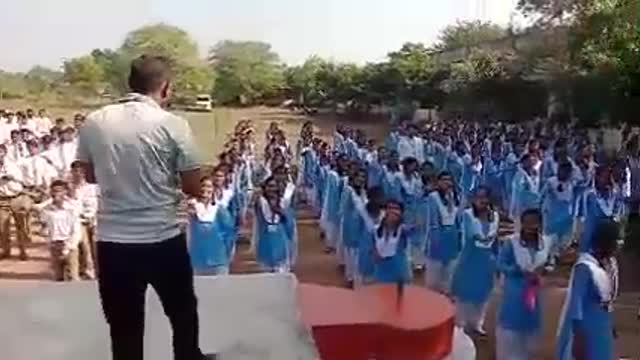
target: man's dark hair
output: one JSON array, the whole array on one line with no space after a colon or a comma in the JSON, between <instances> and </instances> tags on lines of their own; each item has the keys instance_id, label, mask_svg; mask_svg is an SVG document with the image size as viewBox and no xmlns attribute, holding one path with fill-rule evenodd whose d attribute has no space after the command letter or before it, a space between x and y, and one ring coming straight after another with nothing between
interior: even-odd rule
<instances>
[{"instance_id":1,"label":"man's dark hair","mask_svg":"<svg viewBox=\"0 0 640 360\"><path fill-rule=\"evenodd\" d=\"M171 62L168 58L161 56L142 55L132 61L128 83L131 91L142 94L148 94L157 90L165 82L170 80L172 76L171 67Z\"/></svg>"}]
</instances>

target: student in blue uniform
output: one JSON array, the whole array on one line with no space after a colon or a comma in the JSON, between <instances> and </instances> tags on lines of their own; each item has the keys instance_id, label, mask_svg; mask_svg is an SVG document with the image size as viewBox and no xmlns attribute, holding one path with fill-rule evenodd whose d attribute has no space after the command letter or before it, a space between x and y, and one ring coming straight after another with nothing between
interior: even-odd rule
<instances>
[{"instance_id":1,"label":"student in blue uniform","mask_svg":"<svg viewBox=\"0 0 640 360\"><path fill-rule=\"evenodd\" d=\"M503 244L498 259L498 269L504 276L502 298L498 312L496 339L497 360L536 359L536 353L538 349L542 318L540 290L541 275L549 254L549 246L543 241L541 225L542 216L538 209L528 209L521 213L520 222L520 231L509 240Z\"/></svg>"},{"instance_id":2,"label":"student in blue uniform","mask_svg":"<svg viewBox=\"0 0 640 360\"><path fill-rule=\"evenodd\" d=\"M404 215L403 223L414 228L417 227L419 222L425 222L421 218L423 214L420 213L420 200L423 196L424 186L420 175L418 171L418 162L415 158L409 157L402 161L402 172L399 176L398 179L402 196L402 201L404 209ZM424 243L420 231L414 231L409 239L410 247L410 254L412 266L416 266L423 265ZM412 261L415 258L417 262Z\"/></svg>"},{"instance_id":3,"label":"student in blue uniform","mask_svg":"<svg viewBox=\"0 0 640 360\"><path fill-rule=\"evenodd\" d=\"M502 157L502 144L495 140L492 144L490 154L485 161L483 175L484 179L484 183L490 190L492 196L491 203L499 207L503 206L505 197L504 195L505 191L503 173L504 160Z\"/></svg>"},{"instance_id":4,"label":"student in blue uniform","mask_svg":"<svg viewBox=\"0 0 640 360\"><path fill-rule=\"evenodd\" d=\"M598 224L594 235L592 251L580 255L573 269L565 302L558 327L556 353L556 359L561 360L581 359L590 360L614 360L613 320L610 309L616 290L616 279L611 277L608 268L615 252L619 231L617 224L610 221L603 221Z\"/></svg>"},{"instance_id":5,"label":"student in blue uniform","mask_svg":"<svg viewBox=\"0 0 640 360\"><path fill-rule=\"evenodd\" d=\"M463 157L464 168L463 172L461 185L463 193L464 199L469 199L471 196L474 189L481 184L482 180L483 167L483 163L481 155L481 148L478 146L474 146L471 151L471 153Z\"/></svg>"},{"instance_id":6,"label":"student in blue uniform","mask_svg":"<svg viewBox=\"0 0 640 360\"><path fill-rule=\"evenodd\" d=\"M409 261L407 256L408 236L412 230L402 223L403 213L403 208L400 202L393 200L388 200L385 205L384 210L384 214L380 223L376 225L369 223L368 227L374 226L374 278L376 283L408 283L411 278Z\"/></svg>"},{"instance_id":7,"label":"student in blue uniform","mask_svg":"<svg viewBox=\"0 0 640 360\"><path fill-rule=\"evenodd\" d=\"M426 286L432 290L448 294L452 275L455 264L455 260L461 250L460 229L458 216L460 201L455 190L453 177L447 172L442 172L438 177L436 188L429 196L428 202L427 231L426 261L425 282Z\"/></svg>"},{"instance_id":8,"label":"student in blue uniform","mask_svg":"<svg viewBox=\"0 0 640 360\"><path fill-rule=\"evenodd\" d=\"M212 178L204 177L201 181L200 197L188 201L189 225L189 250L195 274L200 275L225 275L229 273L229 268L232 258L232 243L234 239L234 224L225 207L215 202L214 195L214 184Z\"/></svg>"},{"instance_id":9,"label":"student in blue uniform","mask_svg":"<svg viewBox=\"0 0 640 360\"><path fill-rule=\"evenodd\" d=\"M573 237L574 221L574 183L572 179L573 165L568 162L563 162L558 165L557 170L557 175L551 177L546 180L541 193L543 218L543 231L544 235L551 245L551 251L548 264L546 270L552 272L558 259L570 244Z\"/></svg>"},{"instance_id":10,"label":"student in blue uniform","mask_svg":"<svg viewBox=\"0 0 640 360\"><path fill-rule=\"evenodd\" d=\"M262 192L258 197L254 207L256 226L256 257L263 270L267 272L288 272L290 269L289 262L290 258L289 251L290 241L289 223L293 221L282 207L282 200L279 185L275 178L269 177L264 183L262 187Z\"/></svg>"},{"instance_id":11,"label":"student in blue uniform","mask_svg":"<svg viewBox=\"0 0 640 360\"><path fill-rule=\"evenodd\" d=\"M469 332L486 335L483 326L489 298L493 289L496 266L495 261L498 245L497 241L499 218L497 212L493 210L490 200L490 190L486 187L480 186L475 190L470 209L464 211L461 222L462 230L463 248L454 275L452 283L452 294L456 301L456 325L463 328Z\"/></svg>"},{"instance_id":12,"label":"student in blue uniform","mask_svg":"<svg viewBox=\"0 0 640 360\"><path fill-rule=\"evenodd\" d=\"M289 240L288 248L289 262L289 267L294 267L296 263L298 254L298 242L296 222L295 199L296 188L293 180L290 175L289 170L287 166L281 165L273 170L273 177L276 181L278 185L281 208L286 214L289 221L285 222L286 226L287 236Z\"/></svg>"},{"instance_id":13,"label":"student in blue uniform","mask_svg":"<svg viewBox=\"0 0 640 360\"><path fill-rule=\"evenodd\" d=\"M368 201L363 211L361 202L356 204L356 211L360 212L362 227L362 232L358 239L358 253L357 270L354 281L354 287L370 284L374 281L375 269L375 252L374 248L375 244L375 226L381 222L383 213L384 201L384 193L380 187L374 187L367 190L367 197Z\"/></svg>"},{"instance_id":14,"label":"student in blue uniform","mask_svg":"<svg viewBox=\"0 0 640 360\"><path fill-rule=\"evenodd\" d=\"M398 153L395 151L391 151L386 166L384 166L384 177L382 182L382 186L385 193L385 197L388 199L393 199L400 202L402 198L401 187L398 180L401 174L401 170Z\"/></svg>"},{"instance_id":15,"label":"student in blue uniform","mask_svg":"<svg viewBox=\"0 0 640 360\"><path fill-rule=\"evenodd\" d=\"M345 279L349 285L353 286L358 266L357 262L358 258L359 239L364 235L364 227L363 220L360 213L356 209L359 207L364 207L367 202L366 189L366 173L362 170L356 170L349 179L349 185L344 188L339 211L339 215L342 219L341 224L341 230L342 246L344 247L345 265Z\"/></svg>"},{"instance_id":16,"label":"student in blue uniform","mask_svg":"<svg viewBox=\"0 0 640 360\"><path fill-rule=\"evenodd\" d=\"M521 157L520 166L513 179L511 202L509 210L510 217L517 222L522 212L528 209L540 209L540 178L539 174L535 168L536 164L537 158L530 154L526 154Z\"/></svg>"},{"instance_id":17,"label":"student in blue uniform","mask_svg":"<svg viewBox=\"0 0 640 360\"><path fill-rule=\"evenodd\" d=\"M342 191L343 182L340 168L338 162L337 158L331 167L326 172L323 200L323 204L320 221L320 226L325 234L325 249L328 253L336 250L340 228L339 229L340 222L339 215L340 198Z\"/></svg>"},{"instance_id":18,"label":"student in blue uniform","mask_svg":"<svg viewBox=\"0 0 640 360\"><path fill-rule=\"evenodd\" d=\"M596 169L595 178L595 184L594 188L586 191L583 195L582 204L582 208L584 219L584 227L581 238L579 242L579 252L590 252L592 249L592 242L596 225L602 220L608 219L618 223L623 215L624 205L622 200L613 190L613 181L610 167L601 166Z\"/></svg>"},{"instance_id":19,"label":"student in blue uniform","mask_svg":"<svg viewBox=\"0 0 640 360\"><path fill-rule=\"evenodd\" d=\"M467 163L470 163L470 157L467 153L465 144L461 141L457 141L455 145L455 151L450 152L448 158L446 166L446 170L451 174L456 191L463 196L464 196L462 180L463 180L465 169L465 158Z\"/></svg>"}]
</instances>

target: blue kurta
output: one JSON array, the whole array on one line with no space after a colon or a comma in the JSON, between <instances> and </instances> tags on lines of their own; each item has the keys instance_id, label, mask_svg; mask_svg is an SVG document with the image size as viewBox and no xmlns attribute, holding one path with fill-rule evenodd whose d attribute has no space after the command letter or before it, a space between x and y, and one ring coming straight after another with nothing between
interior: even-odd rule
<instances>
[{"instance_id":1,"label":"blue kurta","mask_svg":"<svg viewBox=\"0 0 640 360\"><path fill-rule=\"evenodd\" d=\"M427 235L428 243L425 254L427 258L447 264L456 258L461 250L460 231L459 219L456 219L453 224L443 224L443 221L438 203L438 199L440 199L440 195L437 191L433 191L429 196L428 203L427 229L428 233ZM456 208L453 212L457 212Z\"/></svg>"},{"instance_id":2,"label":"blue kurta","mask_svg":"<svg viewBox=\"0 0 640 360\"><path fill-rule=\"evenodd\" d=\"M195 215L191 215L189 221L189 238L190 242L189 247L192 265L196 271L229 265L231 261L233 240L235 236L235 225L227 210L221 207L217 207L213 221L202 221Z\"/></svg>"},{"instance_id":3,"label":"blue kurta","mask_svg":"<svg viewBox=\"0 0 640 360\"><path fill-rule=\"evenodd\" d=\"M463 248L454 275L452 285L452 294L456 297L458 301L479 305L486 303L488 300L494 285L494 279L496 267L496 258L495 254L497 250L498 244L495 240L496 234L487 239L485 235L490 234L490 228L492 224L487 222L481 222L481 230L482 234L478 234L477 224L479 220L475 218L471 211L465 211L462 217L463 237ZM497 222L497 213L494 215ZM478 239L479 235L483 240ZM495 225L497 231L497 223Z\"/></svg>"},{"instance_id":4,"label":"blue kurta","mask_svg":"<svg viewBox=\"0 0 640 360\"><path fill-rule=\"evenodd\" d=\"M587 360L614 360L614 342L612 334L613 322L607 304L603 304L603 300L594 282L591 270L586 264L577 263L574 268L570 286L565 303L565 312L559 326L556 350L556 360L568 360L573 359L571 346L574 333L577 329L583 337L584 352Z\"/></svg>"},{"instance_id":5,"label":"blue kurta","mask_svg":"<svg viewBox=\"0 0 640 360\"><path fill-rule=\"evenodd\" d=\"M502 298L498 312L498 325L504 329L526 334L536 334L540 331L542 320L540 297L539 290L536 296L535 307L529 310L524 301L524 296L527 285L527 280L523 271L516 262L512 241L508 241L503 244L498 259L498 269L504 276L504 282Z\"/></svg>"},{"instance_id":6,"label":"blue kurta","mask_svg":"<svg viewBox=\"0 0 640 360\"><path fill-rule=\"evenodd\" d=\"M540 184L538 175L533 174L531 175L526 174L524 170L520 169L516 174L513 180L511 203L509 211L510 215L513 220L518 221L523 212L528 209L540 209Z\"/></svg>"},{"instance_id":7,"label":"blue kurta","mask_svg":"<svg viewBox=\"0 0 640 360\"><path fill-rule=\"evenodd\" d=\"M377 259L375 263L374 277L376 282L383 283L395 283L402 282L406 283L410 281L411 277L409 263L407 255L408 237L409 232L401 228L400 238L394 255L389 257L382 257Z\"/></svg>"},{"instance_id":8,"label":"blue kurta","mask_svg":"<svg viewBox=\"0 0 640 360\"><path fill-rule=\"evenodd\" d=\"M264 213L260 205L262 198L255 207L256 219L257 223L256 230L256 253L258 262L263 266L272 267L278 267L289 262L289 253L291 229L290 223L295 220L289 218L286 210L282 216L277 216L273 219L266 218L270 215Z\"/></svg>"},{"instance_id":9,"label":"blue kurta","mask_svg":"<svg viewBox=\"0 0 640 360\"><path fill-rule=\"evenodd\" d=\"M561 239L565 239L571 235L573 229L574 217L573 208L575 203L575 199L573 191L573 184L569 181L559 184L559 180L554 176L547 180L541 192L543 216L543 231L545 235L556 235ZM558 189L560 184L563 190L561 193Z\"/></svg>"},{"instance_id":10,"label":"blue kurta","mask_svg":"<svg viewBox=\"0 0 640 360\"><path fill-rule=\"evenodd\" d=\"M597 227L600 221L607 219L619 221L624 208L622 200L611 192L607 194L601 194L594 190L586 192L583 196L583 203L582 207L584 219L584 230L579 243L579 252L590 252L592 249L593 238Z\"/></svg>"}]
</instances>

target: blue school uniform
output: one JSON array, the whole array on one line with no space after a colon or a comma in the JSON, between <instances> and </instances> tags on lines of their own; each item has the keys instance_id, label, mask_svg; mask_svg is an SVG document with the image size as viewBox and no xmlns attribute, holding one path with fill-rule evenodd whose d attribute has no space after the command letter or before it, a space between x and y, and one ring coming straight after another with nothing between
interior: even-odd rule
<instances>
[{"instance_id":1,"label":"blue school uniform","mask_svg":"<svg viewBox=\"0 0 640 360\"><path fill-rule=\"evenodd\" d=\"M446 264L455 259L459 253L461 247L459 222L457 218L458 214L458 207L454 204L445 205L438 191L434 191L429 195L428 204L428 215L427 219L428 233L427 237L429 241L426 251L427 258ZM453 202L453 198L448 201Z\"/></svg>"},{"instance_id":2,"label":"blue school uniform","mask_svg":"<svg viewBox=\"0 0 640 360\"><path fill-rule=\"evenodd\" d=\"M518 163L519 162L517 154L513 152L509 152L505 160L502 165L502 172L504 184L504 199L503 207L508 211L511 205L511 200L513 193L513 181L516 174L519 168Z\"/></svg>"},{"instance_id":3,"label":"blue school uniform","mask_svg":"<svg viewBox=\"0 0 640 360\"><path fill-rule=\"evenodd\" d=\"M511 203L509 212L512 219L519 222L520 215L527 209L540 209L540 180L538 174L528 174L523 169L519 169L514 177L512 190Z\"/></svg>"},{"instance_id":4,"label":"blue school uniform","mask_svg":"<svg viewBox=\"0 0 640 360\"><path fill-rule=\"evenodd\" d=\"M420 208L419 203L423 195L423 185L422 181L417 174L412 174L408 177L403 173L397 178L400 185L401 197L404 206L403 219L403 223L409 226L414 227L418 226L422 214L419 213ZM413 249L419 249L422 253L424 250L424 243L419 231L413 231L409 239L409 243Z\"/></svg>"},{"instance_id":5,"label":"blue school uniform","mask_svg":"<svg viewBox=\"0 0 640 360\"><path fill-rule=\"evenodd\" d=\"M477 186L481 185L483 166L482 161L478 161L474 162L468 154L463 158L464 164L464 170L462 176L462 189L464 196L468 199Z\"/></svg>"},{"instance_id":6,"label":"blue school uniform","mask_svg":"<svg viewBox=\"0 0 640 360\"><path fill-rule=\"evenodd\" d=\"M555 176L551 176L545 183L541 192L543 223L543 233L548 236L552 236L556 242L553 245L556 256L558 251L567 246L572 237L574 221L574 197L573 184L570 180L562 182Z\"/></svg>"},{"instance_id":7,"label":"blue school uniform","mask_svg":"<svg viewBox=\"0 0 640 360\"><path fill-rule=\"evenodd\" d=\"M584 213L583 204L584 194L589 190L593 188L594 184L595 176L595 170L598 164L592 163L586 168L576 167L574 175L575 181L574 193L575 200L574 209L574 213L575 217L584 218Z\"/></svg>"},{"instance_id":8,"label":"blue school uniform","mask_svg":"<svg viewBox=\"0 0 640 360\"><path fill-rule=\"evenodd\" d=\"M540 288L535 295L535 306L531 309L525 304L524 297L525 291L527 287L527 279L525 276L525 272L516 259L514 242L520 242L518 238L507 241L502 245L497 264L499 270L504 276L504 281L502 299L498 312L498 326L507 330L526 335L537 335L540 331L542 319L540 298ZM539 260L534 268L539 268L543 266L548 256L548 249L533 249L525 248L520 245L523 251L532 257L537 256Z\"/></svg>"},{"instance_id":9,"label":"blue school uniform","mask_svg":"<svg viewBox=\"0 0 640 360\"><path fill-rule=\"evenodd\" d=\"M587 360L614 360L613 319L608 307L612 297L613 287L606 271L592 255L585 253L580 256L572 272L569 289L567 293L557 333L556 360L568 360L573 359L572 346L574 331L578 330L583 337L584 353Z\"/></svg>"},{"instance_id":10,"label":"blue school uniform","mask_svg":"<svg viewBox=\"0 0 640 360\"><path fill-rule=\"evenodd\" d=\"M400 171L392 171L385 167L384 171L384 175L382 187L386 198L389 199L393 199L397 201L402 201L402 192L398 177L402 175Z\"/></svg>"},{"instance_id":11,"label":"blue school uniform","mask_svg":"<svg viewBox=\"0 0 640 360\"><path fill-rule=\"evenodd\" d=\"M283 215L275 214L271 211L266 199L262 197L257 203L255 208L256 220L256 256L259 263L263 266L271 269L288 266L289 258L291 227L291 223L295 221L289 217L287 211L283 209Z\"/></svg>"},{"instance_id":12,"label":"blue school uniform","mask_svg":"<svg viewBox=\"0 0 640 360\"><path fill-rule=\"evenodd\" d=\"M340 203L340 197L342 190L342 180L338 173L333 170L328 170L326 176L326 184L323 204L323 208L321 214L320 224L326 235L327 246L334 247L338 238L340 219L338 215Z\"/></svg>"},{"instance_id":13,"label":"blue school uniform","mask_svg":"<svg viewBox=\"0 0 640 360\"><path fill-rule=\"evenodd\" d=\"M464 155L460 155L455 152L451 152L448 157L446 166L448 171L450 172L452 176L454 181L454 185L458 190L460 192L464 194L461 190L463 189L462 181L465 170L465 164Z\"/></svg>"},{"instance_id":14,"label":"blue school uniform","mask_svg":"<svg viewBox=\"0 0 640 360\"><path fill-rule=\"evenodd\" d=\"M434 151L433 156L433 160L435 171L440 172L446 170L446 162L448 155L448 151L446 147L438 142L433 142L433 149Z\"/></svg>"},{"instance_id":15,"label":"blue school uniform","mask_svg":"<svg viewBox=\"0 0 640 360\"><path fill-rule=\"evenodd\" d=\"M382 186L385 174L383 165L378 162L379 161L375 160L375 159L367 163L366 167L367 175L367 184L368 188L378 187Z\"/></svg>"},{"instance_id":16,"label":"blue school uniform","mask_svg":"<svg viewBox=\"0 0 640 360\"><path fill-rule=\"evenodd\" d=\"M602 193L594 189L590 189L583 196L584 228L582 236L579 242L579 252L590 252L592 249L593 238L597 227L600 221L607 219L615 221L619 221L624 209L624 204L621 198L611 191L606 193Z\"/></svg>"},{"instance_id":17,"label":"blue school uniform","mask_svg":"<svg viewBox=\"0 0 640 360\"><path fill-rule=\"evenodd\" d=\"M467 209L462 216L462 224L463 248L454 275L452 285L452 293L459 302L477 305L482 305L487 302L494 286L494 279L496 267L496 253L498 245L496 241L499 220L497 212L493 212L492 217L493 221L489 222L482 221L474 216L472 209Z\"/></svg>"},{"instance_id":18,"label":"blue school uniform","mask_svg":"<svg viewBox=\"0 0 640 360\"><path fill-rule=\"evenodd\" d=\"M488 158L485 163L484 170L484 178L483 182L490 190L493 198L498 201L495 204L498 206L502 206L502 202L504 199L504 191L505 193L503 174L503 168L502 170L503 163L500 159Z\"/></svg>"},{"instance_id":19,"label":"blue school uniform","mask_svg":"<svg viewBox=\"0 0 640 360\"><path fill-rule=\"evenodd\" d=\"M196 273L202 272L205 273L211 270L218 268L228 267L231 261L235 226L232 219L226 209L220 205L196 203L196 214L191 215L189 219L189 251L193 268Z\"/></svg>"},{"instance_id":20,"label":"blue school uniform","mask_svg":"<svg viewBox=\"0 0 640 360\"><path fill-rule=\"evenodd\" d=\"M411 232L405 227L401 225L394 233L388 233L384 230L376 229L374 232L374 245L379 256L375 262L374 278L377 283L397 283L399 282L408 283L411 278L409 263L407 254L408 238ZM388 246L390 250L384 250Z\"/></svg>"}]
</instances>

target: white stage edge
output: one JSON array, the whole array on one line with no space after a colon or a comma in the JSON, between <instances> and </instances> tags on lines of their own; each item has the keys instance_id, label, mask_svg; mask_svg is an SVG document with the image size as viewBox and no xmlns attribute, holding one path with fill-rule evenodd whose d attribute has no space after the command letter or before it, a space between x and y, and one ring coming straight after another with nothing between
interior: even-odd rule
<instances>
[{"instance_id":1,"label":"white stage edge","mask_svg":"<svg viewBox=\"0 0 640 360\"><path fill-rule=\"evenodd\" d=\"M296 300L296 278L292 275L264 275L260 274L196 279L196 290L199 303L201 348L205 352L220 352L223 360L317 360L318 356L310 333L301 322ZM36 359L59 360L110 360L108 329L101 310L96 283L90 282L66 283L54 283L43 282L0 288L0 358L4 360L31 360ZM146 310L145 360L171 360L171 346L170 327L155 292L149 291Z\"/></svg>"}]
</instances>

